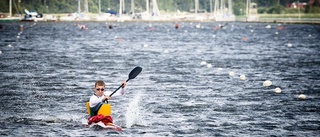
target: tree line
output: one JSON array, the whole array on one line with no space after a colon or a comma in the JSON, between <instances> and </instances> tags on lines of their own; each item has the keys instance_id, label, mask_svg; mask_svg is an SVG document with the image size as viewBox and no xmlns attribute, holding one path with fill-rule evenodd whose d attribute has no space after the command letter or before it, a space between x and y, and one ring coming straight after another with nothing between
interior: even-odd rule
<instances>
[{"instance_id":1,"label":"tree line","mask_svg":"<svg viewBox=\"0 0 320 137\"><path fill-rule=\"evenodd\" d=\"M78 11L78 0L13 0L12 9L14 14L20 13L23 14L24 9L28 9L30 11L36 11L39 13L73 13ZM271 14L275 14L296 13L298 9L291 9L287 7L293 2L297 2L297 0L251 0L251 2L257 3L258 7L258 13L262 14L264 13ZM189 12L193 10L195 5L194 0L157 0L157 4L160 12L177 12L178 10L181 12ZM101 11L104 12L112 11L117 12L119 11L119 0L101 0ZM245 15L246 1L248 0L233 0L233 4L232 9L236 15ZM307 13L319 13L319 0L313 0L315 2L310 5L308 2L312 0L298 0L301 2L305 2L309 4L301 11L305 11ZM199 0L199 9L209 12L212 10L212 6L215 0ZM134 0L134 13L142 12L146 11L146 0ZM99 0L88 0L89 13L99 13ZM7 13L9 12L9 0L0 0L0 12ZM131 0L125 0L125 5L124 12L131 13ZM85 8L84 4L85 0L80 0L81 4L80 8L82 13ZM150 5L152 6L152 0L149 0Z\"/></svg>"}]
</instances>

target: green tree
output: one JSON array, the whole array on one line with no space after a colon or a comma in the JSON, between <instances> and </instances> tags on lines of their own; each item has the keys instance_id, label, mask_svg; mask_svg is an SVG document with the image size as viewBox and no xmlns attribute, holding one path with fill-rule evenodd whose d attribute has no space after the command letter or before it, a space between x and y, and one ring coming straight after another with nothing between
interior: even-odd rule
<instances>
[{"instance_id":1,"label":"green tree","mask_svg":"<svg viewBox=\"0 0 320 137\"><path fill-rule=\"evenodd\" d=\"M0 12L7 13L9 13L9 5L8 7L9 3L7 0L3 0L1 1L0 2Z\"/></svg>"},{"instance_id":2,"label":"green tree","mask_svg":"<svg viewBox=\"0 0 320 137\"><path fill-rule=\"evenodd\" d=\"M246 13L246 0L234 0L233 3L233 11L235 15L245 15Z\"/></svg>"}]
</instances>

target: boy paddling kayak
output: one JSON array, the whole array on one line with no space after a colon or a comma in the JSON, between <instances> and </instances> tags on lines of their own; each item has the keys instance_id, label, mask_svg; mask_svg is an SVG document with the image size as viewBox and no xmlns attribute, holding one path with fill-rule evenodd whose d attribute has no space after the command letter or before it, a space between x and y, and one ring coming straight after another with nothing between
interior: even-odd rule
<instances>
[{"instance_id":1,"label":"boy paddling kayak","mask_svg":"<svg viewBox=\"0 0 320 137\"><path fill-rule=\"evenodd\" d=\"M102 80L98 80L95 84L94 89L94 94L90 97L90 101L86 103L87 107L87 110L90 116L88 119L88 125L96 124L102 127L107 128L114 128L118 131L120 130L121 132L121 127L117 126L113 124L113 120L111 116L111 106L108 102L111 98L109 95L113 93L110 91L105 91L106 87L104 82ZM126 81L123 81L121 87L120 92L116 92L113 96L114 97L120 96L124 94L125 92Z\"/></svg>"},{"instance_id":2,"label":"boy paddling kayak","mask_svg":"<svg viewBox=\"0 0 320 137\"><path fill-rule=\"evenodd\" d=\"M107 92L105 92L105 83L101 80L100 80L95 83L94 89L94 93L95 94L90 97L90 101L86 103L86 107L89 115L90 116L88 119L88 124L89 126L94 125L98 125L102 127L107 128L113 129L117 131L122 131L121 127L118 126L113 124L113 120L111 116L111 105L107 103L110 98L111 100L111 96L120 96L124 94L125 93L125 89L126 84L129 80L133 79L142 71L142 67L135 67L129 74L128 78L127 80L122 82L121 86L119 87L114 91L110 94ZM116 92L120 89L121 87L121 92Z\"/></svg>"}]
</instances>

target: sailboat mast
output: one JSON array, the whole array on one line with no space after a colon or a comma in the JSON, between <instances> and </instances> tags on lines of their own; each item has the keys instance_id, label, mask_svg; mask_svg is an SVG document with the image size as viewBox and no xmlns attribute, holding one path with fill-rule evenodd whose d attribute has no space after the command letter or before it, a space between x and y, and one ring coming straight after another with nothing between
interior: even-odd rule
<instances>
[{"instance_id":1,"label":"sailboat mast","mask_svg":"<svg viewBox=\"0 0 320 137\"><path fill-rule=\"evenodd\" d=\"M210 13L212 13L212 4L213 6L212 0L210 0Z\"/></svg>"},{"instance_id":2,"label":"sailboat mast","mask_svg":"<svg viewBox=\"0 0 320 137\"><path fill-rule=\"evenodd\" d=\"M122 12L126 11L125 6L125 2L126 1L122 0Z\"/></svg>"},{"instance_id":3,"label":"sailboat mast","mask_svg":"<svg viewBox=\"0 0 320 137\"><path fill-rule=\"evenodd\" d=\"M99 14L101 14L101 0L99 0Z\"/></svg>"},{"instance_id":4,"label":"sailboat mast","mask_svg":"<svg viewBox=\"0 0 320 137\"><path fill-rule=\"evenodd\" d=\"M146 11L149 16L149 0L146 0Z\"/></svg>"},{"instance_id":5,"label":"sailboat mast","mask_svg":"<svg viewBox=\"0 0 320 137\"><path fill-rule=\"evenodd\" d=\"M250 10L251 0L247 0L246 13L247 20L250 16Z\"/></svg>"},{"instance_id":6,"label":"sailboat mast","mask_svg":"<svg viewBox=\"0 0 320 137\"><path fill-rule=\"evenodd\" d=\"M195 13L197 14L198 13L199 5L199 1L197 0L195 0Z\"/></svg>"},{"instance_id":7,"label":"sailboat mast","mask_svg":"<svg viewBox=\"0 0 320 137\"><path fill-rule=\"evenodd\" d=\"M131 0L131 10L133 16L134 14L134 0Z\"/></svg>"},{"instance_id":8,"label":"sailboat mast","mask_svg":"<svg viewBox=\"0 0 320 137\"><path fill-rule=\"evenodd\" d=\"M218 4L218 0L215 0L214 5L214 16L216 17L217 16Z\"/></svg>"},{"instance_id":9,"label":"sailboat mast","mask_svg":"<svg viewBox=\"0 0 320 137\"><path fill-rule=\"evenodd\" d=\"M124 1L120 0L119 3L119 17L123 16L122 15L122 2Z\"/></svg>"},{"instance_id":10,"label":"sailboat mast","mask_svg":"<svg viewBox=\"0 0 320 137\"><path fill-rule=\"evenodd\" d=\"M9 0L9 15L11 18L12 14L12 0Z\"/></svg>"},{"instance_id":11,"label":"sailboat mast","mask_svg":"<svg viewBox=\"0 0 320 137\"><path fill-rule=\"evenodd\" d=\"M229 13L227 14L231 14L229 15L233 14L232 1L233 0L229 0L228 3L228 11Z\"/></svg>"},{"instance_id":12,"label":"sailboat mast","mask_svg":"<svg viewBox=\"0 0 320 137\"><path fill-rule=\"evenodd\" d=\"M84 12L88 13L89 11L88 0L85 0L85 9L86 11Z\"/></svg>"},{"instance_id":13,"label":"sailboat mast","mask_svg":"<svg viewBox=\"0 0 320 137\"><path fill-rule=\"evenodd\" d=\"M78 13L82 12L81 11L81 2L82 1L78 0Z\"/></svg>"}]
</instances>

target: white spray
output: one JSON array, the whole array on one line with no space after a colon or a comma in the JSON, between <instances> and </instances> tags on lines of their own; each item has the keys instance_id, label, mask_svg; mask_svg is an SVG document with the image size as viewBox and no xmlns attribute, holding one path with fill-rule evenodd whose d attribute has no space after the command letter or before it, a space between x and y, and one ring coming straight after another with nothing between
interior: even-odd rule
<instances>
[{"instance_id":1,"label":"white spray","mask_svg":"<svg viewBox=\"0 0 320 137\"><path fill-rule=\"evenodd\" d=\"M138 94L136 94L132 101L133 102L130 102L127 108L126 115L125 113L126 123L126 127L129 128L131 127L138 122L139 119L140 121L140 113L141 115L139 104L141 95L139 91Z\"/></svg>"}]
</instances>

